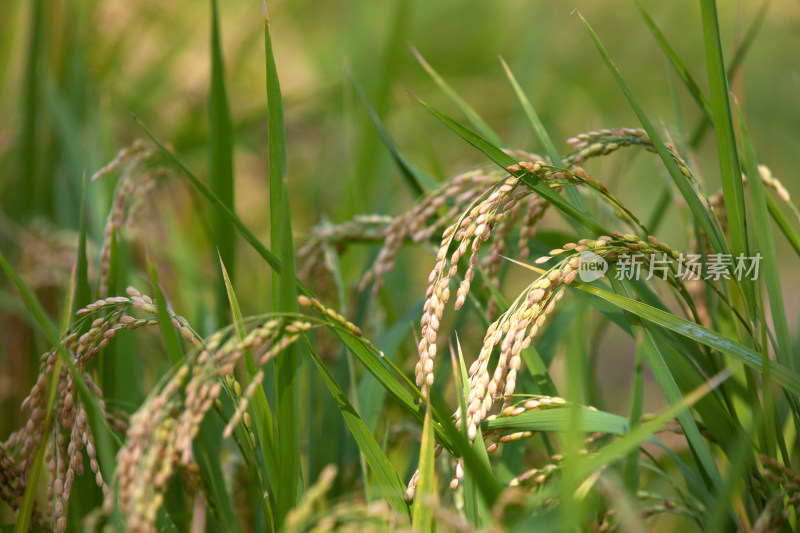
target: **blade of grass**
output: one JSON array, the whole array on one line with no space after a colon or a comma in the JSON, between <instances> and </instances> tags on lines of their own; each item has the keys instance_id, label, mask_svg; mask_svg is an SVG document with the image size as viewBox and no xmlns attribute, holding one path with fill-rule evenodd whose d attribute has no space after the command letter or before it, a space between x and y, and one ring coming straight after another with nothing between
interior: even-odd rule
<instances>
[{"instance_id":1,"label":"blade of grass","mask_svg":"<svg viewBox=\"0 0 800 533\"><path fill-rule=\"evenodd\" d=\"M655 23L639 0L634 0L639 9L641 14L654 37L671 64L683 82L690 94L697 104L703 111L706 116L710 117L712 114L711 107L707 99L677 54L667 41L666 38Z\"/></svg>"},{"instance_id":2,"label":"blade of grass","mask_svg":"<svg viewBox=\"0 0 800 533\"><path fill-rule=\"evenodd\" d=\"M570 430L589 433L599 432L623 435L629 433L630 425L628 418L603 411L599 411L579 405L567 405L560 407L529 411L516 416L497 418L483 422L483 426L487 429L507 429L521 431L563 432ZM571 426L573 413L576 409L579 414L578 423L576 427Z\"/></svg>"},{"instance_id":3,"label":"blade of grass","mask_svg":"<svg viewBox=\"0 0 800 533\"><path fill-rule=\"evenodd\" d=\"M258 387L251 397L253 417L255 421L255 430L258 440L267 475L267 483L277 479L277 460L275 456L275 440L273 418L263 386ZM230 309L233 316L235 329L239 339L243 340L246 335L243 325L243 318L234 289L226 268L220 255L220 266L228 297ZM252 352L248 349L245 355L245 370L248 382L252 379L258 371ZM264 498L268 509L268 514L265 518L270 525L270 529L274 531L274 526L271 506L268 498Z\"/></svg>"},{"instance_id":4,"label":"blade of grass","mask_svg":"<svg viewBox=\"0 0 800 533\"><path fill-rule=\"evenodd\" d=\"M466 402L468 395L468 374L459 339L456 334L456 349L450 346L451 357L457 390L460 391L458 397L461 416L461 429L463 438L468 438L466 418L467 409ZM479 491L476 485L476 480L470 468L465 468L463 481L464 491L464 507L465 513L470 523L477 527L481 526L483 522L482 518L488 511L479 496ZM488 456L482 434L480 431L472 443L473 449L485 467L489 468Z\"/></svg>"},{"instance_id":5,"label":"blade of grass","mask_svg":"<svg viewBox=\"0 0 800 533\"><path fill-rule=\"evenodd\" d=\"M664 144L654 126L613 61L602 43L585 18L578 12L579 16L585 25L597 49L612 75L617 82L647 134L651 140L664 165L708 238L714 251L721 253L727 253L727 247L719 227L715 224L695 193L687 179L683 175Z\"/></svg>"},{"instance_id":6,"label":"blade of grass","mask_svg":"<svg viewBox=\"0 0 800 533\"><path fill-rule=\"evenodd\" d=\"M485 138L493 144L497 146L504 146L504 144L498 135L492 129L467 102L456 93L452 88L427 62L424 58L414 46L410 45L411 51L419 62L433 80L458 108L463 114L474 128Z\"/></svg>"},{"instance_id":7,"label":"blade of grass","mask_svg":"<svg viewBox=\"0 0 800 533\"><path fill-rule=\"evenodd\" d=\"M702 21L711 98L712 121L716 135L720 169L725 206L732 242L732 251L735 256L742 254L749 258L749 247L745 225L745 211L743 186L729 97L729 89L724 62L715 0L701 0ZM753 283L745 277L741 282L750 313L754 313L756 305Z\"/></svg>"},{"instance_id":8,"label":"blade of grass","mask_svg":"<svg viewBox=\"0 0 800 533\"><path fill-rule=\"evenodd\" d=\"M409 518L409 508L403 497L406 488L371 433L367 429L359 415L353 408L346 395L334 380L327 368L319 358L310 342L304 337L307 350L341 412L345 420L374 474L375 478L389 505L402 517Z\"/></svg>"},{"instance_id":9,"label":"blade of grass","mask_svg":"<svg viewBox=\"0 0 800 533\"><path fill-rule=\"evenodd\" d=\"M436 496L434 462L434 444L432 422L430 410L426 410L423 426L422 437L420 445L419 476L413 508L412 521L412 528L422 531L430 531L433 523L432 506L436 505Z\"/></svg>"},{"instance_id":10,"label":"blade of grass","mask_svg":"<svg viewBox=\"0 0 800 533\"><path fill-rule=\"evenodd\" d=\"M88 278L88 263L86 247L87 242L86 235L86 174L84 171L82 185L81 203L80 207L79 238L76 263L74 293L70 313L72 309L78 309L90 303L91 299L91 290Z\"/></svg>"},{"instance_id":11,"label":"blade of grass","mask_svg":"<svg viewBox=\"0 0 800 533\"><path fill-rule=\"evenodd\" d=\"M230 211L235 213L234 197L233 153L233 133L225 83L224 66L218 14L217 0L211 0L211 85L208 105L209 127L208 149L209 159L209 178L210 188L221 201ZM235 279L235 245L236 241L235 228L218 209L213 209L211 215L211 223L214 241L221 259ZM228 297L224 280L219 280L216 285L216 317L219 325L227 323L228 311Z\"/></svg>"},{"instance_id":12,"label":"blade of grass","mask_svg":"<svg viewBox=\"0 0 800 533\"><path fill-rule=\"evenodd\" d=\"M383 124L379 115L370 102L364 89L350 69L345 68L355 89L367 111L379 136L390 153L392 160L399 171L407 188L415 199L420 198L426 189L431 189L437 186L437 182L420 170L404 156L396 145Z\"/></svg>"},{"instance_id":13,"label":"blade of grass","mask_svg":"<svg viewBox=\"0 0 800 533\"><path fill-rule=\"evenodd\" d=\"M491 509L501 492L500 486L489 467L487 458L481 456L479 451L475 450L466 437L456 427L451 417L437 417L441 427L441 432L451 444L454 456L463 458L465 471L471 471L477 488L486 506ZM429 407L434 406L436 411L447 412L447 407L434 389Z\"/></svg>"},{"instance_id":14,"label":"blade of grass","mask_svg":"<svg viewBox=\"0 0 800 533\"><path fill-rule=\"evenodd\" d=\"M133 115L134 119L146 134L169 160L173 162L190 181L194 187L234 225L240 234L269 265L278 274L282 273L281 260L269 250L237 216L179 159L160 141L153 134L137 116Z\"/></svg>"},{"instance_id":15,"label":"blade of grass","mask_svg":"<svg viewBox=\"0 0 800 533\"><path fill-rule=\"evenodd\" d=\"M273 270L272 279L274 311L295 313L298 309L287 173L286 137L281 90L273 52L269 22L265 2L264 14L265 63L268 106L268 134L270 209L270 240L272 248L277 250L284 271L279 275ZM301 501L302 489L300 426L300 391L302 374L300 344L294 342L280 358L275 359L276 422L278 441L278 477L275 485L280 488L276 494L276 525L280 528L290 510Z\"/></svg>"},{"instance_id":16,"label":"blade of grass","mask_svg":"<svg viewBox=\"0 0 800 533\"><path fill-rule=\"evenodd\" d=\"M419 103L458 135L482 152L505 170L517 162L512 158L495 145L466 128L448 116L442 113L418 98ZM563 214L575 220L591 231L600 234L608 233L591 218L582 213L567 202L533 174L522 169L512 174L527 184L543 197L551 203Z\"/></svg>"},{"instance_id":17,"label":"blade of grass","mask_svg":"<svg viewBox=\"0 0 800 533\"><path fill-rule=\"evenodd\" d=\"M731 80L743 62L762 26L767 14L770 0L764 0L758 13L754 18L747 31L744 38L736 50L733 58L727 68L726 73L728 80ZM695 129L690 141L691 147L698 147L708 127L711 123L711 114L707 113L701 119Z\"/></svg>"},{"instance_id":18,"label":"blade of grass","mask_svg":"<svg viewBox=\"0 0 800 533\"><path fill-rule=\"evenodd\" d=\"M767 205L771 216L778 226L796 253L800 256L800 236L794 228L788 218L784 215L775 199L768 195L766 198Z\"/></svg>"},{"instance_id":19,"label":"blade of grass","mask_svg":"<svg viewBox=\"0 0 800 533\"><path fill-rule=\"evenodd\" d=\"M517 97L521 104L539 140L545 149L546 153L556 167L563 167L563 162L557 149L542 122L513 73L502 57L500 57L500 61L513 88ZM566 194L570 201L582 212L587 213L588 209L585 201L581 195L579 189L575 187L567 187Z\"/></svg>"},{"instance_id":20,"label":"blade of grass","mask_svg":"<svg viewBox=\"0 0 800 533\"><path fill-rule=\"evenodd\" d=\"M183 360L184 353L178 333L173 327L171 323L171 317L167 309L166 301L158 280L158 275L154 261L148 257L147 266L149 275L152 286L152 293L156 304L159 330L171 365L176 368Z\"/></svg>"},{"instance_id":21,"label":"blade of grass","mask_svg":"<svg viewBox=\"0 0 800 533\"><path fill-rule=\"evenodd\" d=\"M668 422L683 412L687 412L689 408L730 376L730 372L726 370L712 378L698 389L685 396L679 403L671 405L647 422L632 428L628 434L610 443L591 457L585 458L579 468L582 476L587 476L598 469L604 466L622 458L631 451L639 446L642 442L650 437Z\"/></svg>"},{"instance_id":22,"label":"blade of grass","mask_svg":"<svg viewBox=\"0 0 800 533\"><path fill-rule=\"evenodd\" d=\"M639 425L643 412L643 374L644 352L644 340L641 331L637 331L636 338L636 347L633 378L631 389L630 424L634 426ZM627 456L625 464L624 476L627 488L634 493L639 487L639 450L635 449Z\"/></svg>"},{"instance_id":23,"label":"blade of grass","mask_svg":"<svg viewBox=\"0 0 800 533\"><path fill-rule=\"evenodd\" d=\"M760 261L763 265L764 281L767 291L772 320L778 343L778 349L776 355L777 360L792 369L797 368L800 364L796 357L792 357L791 340L783 300L783 290L780 279L774 241L769 220L765 188L759 173L755 151L741 110L737 105L744 163L750 186L752 211L752 226L755 231L756 241L758 245L758 252L763 257ZM764 356L768 357L766 345ZM762 318L766 328L766 317Z\"/></svg>"},{"instance_id":24,"label":"blade of grass","mask_svg":"<svg viewBox=\"0 0 800 533\"><path fill-rule=\"evenodd\" d=\"M355 10L354 25L351 35L354 38L351 45L355 48L353 54L361 64L368 64L371 68L371 92L376 112L379 116L386 113L390 110L394 82L400 70L404 36L411 22L415 3L404 0L391 0L382 4L392 10L385 28L380 34L384 39L381 50L366 50L364 46L364 35L371 31L376 21L367 10ZM382 169L384 163L381 157L378 140L370 130L368 118L364 117L357 122L355 144L353 153L354 169L349 186L349 203L347 212L360 212L367 203L369 193L373 188L376 169ZM378 53L376 63L372 58Z\"/></svg>"}]
</instances>

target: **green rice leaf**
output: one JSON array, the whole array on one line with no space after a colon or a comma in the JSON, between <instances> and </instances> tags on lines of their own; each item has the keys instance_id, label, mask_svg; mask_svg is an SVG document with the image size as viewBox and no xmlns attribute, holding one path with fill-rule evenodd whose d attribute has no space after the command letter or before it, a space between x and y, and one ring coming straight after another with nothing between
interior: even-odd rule
<instances>
[{"instance_id":1,"label":"green rice leaf","mask_svg":"<svg viewBox=\"0 0 800 533\"><path fill-rule=\"evenodd\" d=\"M526 412L516 416L508 417L500 417L485 421L482 425L487 429L506 429L518 431L547 431L554 432L575 431L591 433L599 432L623 435L629 433L630 425L628 419L624 417L603 411L594 410L580 405L573 406L566 405L556 408L540 409ZM574 409L579 412L578 423L577 427L571 427Z\"/></svg>"},{"instance_id":2,"label":"green rice leaf","mask_svg":"<svg viewBox=\"0 0 800 533\"><path fill-rule=\"evenodd\" d=\"M760 176L755 152L745 120L741 111L737 106L745 169L749 180L752 202L752 221L758 247L758 252L761 256L760 265L762 275L767 291L772 320L778 343L777 360L791 368L797 368L796 358L792 358L792 347L783 299L783 289L778 268L779 263L775 251L775 244L770 226L765 187ZM765 357L769 358L766 345L764 346Z\"/></svg>"},{"instance_id":3,"label":"green rice leaf","mask_svg":"<svg viewBox=\"0 0 800 533\"><path fill-rule=\"evenodd\" d=\"M792 225L788 218L784 214L781 210L775 199L768 195L766 198L766 202L771 216L782 232L798 256L800 256L800 236Z\"/></svg>"},{"instance_id":4,"label":"green rice leaf","mask_svg":"<svg viewBox=\"0 0 800 533\"><path fill-rule=\"evenodd\" d=\"M72 310L81 308L91 302L91 290L88 278L88 262L86 246L87 245L86 232L86 176L84 171L83 177L80 212L79 233L79 238L75 271L75 276L74 293L71 304L70 315Z\"/></svg>"},{"instance_id":5,"label":"green rice leaf","mask_svg":"<svg viewBox=\"0 0 800 533\"><path fill-rule=\"evenodd\" d=\"M604 46L587 21L578 13L585 25L598 51L629 102L641 124L651 140L662 161L692 212L708 238L713 249L719 253L727 253L727 247L719 227L715 224L686 178L680 171L654 126L613 61Z\"/></svg>"},{"instance_id":6,"label":"green rice leaf","mask_svg":"<svg viewBox=\"0 0 800 533\"><path fill-rule=\"evenodd\" d=\"M439 87L443 91L465 116L469 122L483 137L496 146L504 146L502 140L468 103L455 92L452 88L428 63L415 47L411 46L411 50L414 55L420 64Z\"/></svg>"},{"instance_id":7,"label":"green rice leaf","mask_svg":"<svg viewBox=\"0 0 800 533\"><path fill-rule=\"evenodd\" d=\"M274 426L274 420L262 385L255 390L251 399L253 417L255 421L255 430L266 470L268 483L277 479L277 459L275 455L276 441ZM220 268L227 291L231 313L234 319L234 326L239 339L243 340L246 335L243 325L243 318L233 286L220 256ZM252 380L258 370L251 351L247 350L244 358L245 370L248 381ZM268 498L264 498L269 512L266 518L270 524L273 520L270 503Z\"/></svg>"},{"instance_id":8,"label":"green rice leaf","mask_svg":"<svg viewBox=\"0 0 800 533\"><path fill-rule=\"evenodd\" d=\"M412 528L423 531L430 531L433 523L432 506L436 505L436 495L434 461L434 444L432 422L430 410L426 410L423 426L420 454L419 475L412 515Z\"/></svg>"},{"instance_id":9,"label":"green rice leaf","mask_svg":"<svg viewBox=\"0 0 800 533\"><path fill-rule=\"evenodd\" d=\"M209 136L208 141L210 189L231 212L235 212L234 199L233 142L233 133L226 91L222 47L219 24L217 0L211 0L211 84L209 100ZM234 225L217 209L211 211L211 224L215 244L222 261L230 271L232 276L235 274L235 248L236 238ZM221 279L216 286L216 312L218 324L227 323L228 301L225 284Z\"/></svg>"},{"instance_id":10,"label":"green rice leaf","mask_svg":"<svg viewBox=\"0 0 800 533\"><path fill-rule=\"evenodd\" d=\"M264 21L267 97L268 101L268 134L270 206L270 240L272 248L278 251L283 270L281 274L273 271L272 281L273 293L273 307L276 311L294 313L298 310L290 207L288 193L286 138L281 91L273 52L269 23L265 4ZM293 343L275 362L275 391L278 446L278 470L276 498L276 524L280 528L289 512L302 500L301 444L300 435L300 396L302 372L301 344Z\"/></svg>"},{"instance_id":11,"label":"green rice leaf","mask_svg":"<svg viewBox=\"0 0 800 533\"><path fill-rule=\"evenodd\" d=\"M510 68L501 56L500 61L520 103L528 118L539 140L545 149L545 152L555 166L563 167L563 162L559 153L545 127ZM586 203L577 187L567 187L566 194L572 203L577 206L580 211L586 213L588 210Z\"/></svg>"},{"instance_id":12,"label":"green rice leaf","mask_svg":"<svg viewBox=\"0 0 800 533\"><path fill-rule=\"evenodd\" d=\"M513 173L513 175L525 182L540 195L551 203L563 214L575 220L591 231L600 234L608 233L592 218L582 213L567 202L533 174L522 169ZM485 139L477 135L460 124L423 101L418 99L423 106L452 130L487 156L504 169L516 163L514 159L499 148Z\"/></svg>"},{"instance_id":13,"label":"green rice leaf","mask_svg":"<svg viewBox=\"0 0 800 533\"><path fill-rule=\"evenodd\" d=\"M726 213L732 240L732 251L735 256L742 254L749 258L749 247L745 225L745 217L744 194L730 103L728 82L725 70L715 0L700 0L701 7L711 101L712 119L716 136ZM750 313L755 309L755 295L752 282L746 278L741 281Z\"/></svg>"},{"instance_id":14,"label":"green rice leaf","mask_svg":"<svg viewBox=\"0 0 800 533\"><path fill-rule=\"evenodd\" d=\"M431 189L437 186L437 182L419 169L403 155L386 129L379 115L370 102L362 86L348 68L351 81L366 109L380 138L390 153L392 160L399 171L407 187L414 198L420 198L426 189Z\"/></svg>"},{"instance_id":15,"label":"green rice leaf","mask_svg":"<svg viewBox=\"0 0 800 533\"><path fill-rule=\"evenodd\" d=\"M759 372L763 372L763 367L761 355L753 350L717 332L669 313L632 299L609 292L594 286L575 282L573 286L595 295L656 325L661 326L687 338L714 349ZM773 373L772 380L795 394L800 394L800 376L785 366L777 363L772 363L771 368Z\"/></svg>"},{"instance_id":16,"label":"green rice leaf","mask_svg":"<svg viewBox=\"0 0 800 533\"><path fill-rule=\"evenodd\" d=\"M159 331L164 342L168 357L172 366L177 366L183 361L184 353L178 333L174 328L171 322L171 317L167 309L166 301L158 280L158 276L155 264L152 259L148 259L148 271L152 285L153 297L155 301L157 311Z\"/></svg>"},{"instance_id":17,"label":"green rice leaf","mask_svg":"<svg viewBox=\"0 0 800 533\"><path fill-rule=\"evenodd\" d=\"M697 104L703 111L706 116L711 117L712 113L710 104L698 85L676 53L667 41L666 38L655 23L639 0L635 1L645 22L664 53L683 82L690 94Z\"/></svg>"},{"instance_id":18,"label":"green rice leaf","mask_svg":"<svg viewBox=\"0 0 800 533\"><path fill-rule=\"evenodd\" d=\"M389 505L402 517L409 518L409 508L404 499L405 487L373 436L368 430L342 390L335 381L325 365L316 353L312 345L306 340L306 345L310 356L342 414L352 434L371 469L380 488Z\"/></svg>"}]
</instances>

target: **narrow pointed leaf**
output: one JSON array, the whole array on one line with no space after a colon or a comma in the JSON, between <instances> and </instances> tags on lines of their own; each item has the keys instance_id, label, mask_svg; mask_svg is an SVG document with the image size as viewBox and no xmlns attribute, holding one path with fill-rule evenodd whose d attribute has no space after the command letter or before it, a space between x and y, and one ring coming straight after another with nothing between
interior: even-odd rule
<instances>
[{"instance_id":1,"label":"narrow pointed leaf","mask_svg":"<svg viewBox=\"0 0 800 533\"><path fill-rule=\"evenodd\" d=\"M231 212L235 212L234 199L233 151L233 133L225 83L223 55L219 24L217 0L211 0L211 84L209 100L209 180L211 190ZM211 222L215 244L222 261L234 276L235 272L235 229L231 223L219 209L212 209ZM217 284L216 296L217 319L220 324L224 323L227 316L228 306L225 284L221 279Z\"/></svg>"},{"instance_id":2,"label":"narrow pointed leaf","mask_svg":"<svg viewBox=\"0 0 800 533\"><path fill-rule=\"evenodd\" d=\"M587 29L598 51L629 102L642 126L648 135L667 170L708 238L714 251L721 253L727 253L727 247L719 227L714 223L695 192L686 178L680 171L654 126L636 97L609 55L604 46L587 21L579 14Z\"/></svg>"},{"instance_id":3,"label":"narrow pointed leaf","mask_svg":"<svg viewBox=\"0 0 800 533\"><path fill-rule=\"evenodd\" d=\"M473 127L485 138L495 145L499 146L503 146L503 142L500 138L492 129L465 100L458 95L452 88L433 68L424 58L417 49L412 46L411 50L421 65L440 88L445 93L464 115Z\"/></svg>"},{"instance_id":4,"label":"narrow pointed leaf","mask_svg":"<svg viewBox=\"0 0 800 533\"><path fill-rule=\"evenodd\" d=\"M388 460L378 444L348 400L346 395L335 381L325 365L319 358L310 343L306 342L308 352L310 356L338 407L367 462L372 470L379 487L390 506L402 517L409 518L409 509L403 497L405 490L405 486Z\"/></svg>"}]
</instances>

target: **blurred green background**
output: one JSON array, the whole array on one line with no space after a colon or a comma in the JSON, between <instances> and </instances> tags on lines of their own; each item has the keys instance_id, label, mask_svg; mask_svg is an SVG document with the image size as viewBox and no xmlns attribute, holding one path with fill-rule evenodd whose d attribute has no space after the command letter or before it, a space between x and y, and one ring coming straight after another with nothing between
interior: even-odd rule
<instances>
[{"instance_id":1,"label":"blurred green background","mask_svg":"<svg viewBox=\"0 0 800 533\"><path fill-rule=\"evenodd\" d=\"M459 114L412 56L411 43L512 147L540 150L497 58L505 57L561 150L567 137L597 128L637 126L635 117L597 53L574 8L590 21L647 111L681 143L680 132L692 130L701 115L673 72L633 1L457 0L317 1L269 1L269 15L284 96L289 153L289 177L295 234L300 244L322 218L341 223L359 213L398 214L413 205L354 88L347 70L364 85L371 101L406 156L431 175L441 179L486 162L482 156L442 126L413 99L411 92L453 115ZM0 245L56 317L75 256L83 179L112 159L118 150L145 136L130 115L135 114L202 178L207 172L210 12L208 3L195 1L3 0L0 8ZM800 1L773 0L758 34L731 86L746 115L760 161L767 164L793 195L800 196L796 171L800 122ZM236 213L266 242L268 233L267 137L262 6L259 1L226 0L219 3L228 95L235 130ZM165 177L147 197L127 236L136 254L151 253L162 266L160 275L176 309L205 333L217 326L210 318L218 263L206 231L206 206L194 200L186 181L176 175ZM34 380L36 355L47 349L32 333L16 296L4 280L1 286L0 408L12 415L0 423L0 436L23 422L17 407ZM588 168L638 214L647 216L668 179L654 157L624 153L590 163ZM703 89L707 89L699 6L688 0L642 2ZM431 261L424 252L404 251L390 280L397 319L422 296ZM245 315L268 310L269 272L254 252L242 245L234 277ZM760 12L761 2L718 1L725 49L729 60ZM86 186L87 224L94 271L114 187L112 176ZM699 170L710 195L719 188L714 140L708 134L698 151ZM341 257L345 282L352 286L359 280L371 250L363 247ZM799 281L783 272L790 324L797 324ZM662 226L658 237L679 249L688 244L679 223ZM620 378L608 364L606 385L612 389ZM560 225L559 218L549 214L544 225Z\"/></svg>"}]
</instances>

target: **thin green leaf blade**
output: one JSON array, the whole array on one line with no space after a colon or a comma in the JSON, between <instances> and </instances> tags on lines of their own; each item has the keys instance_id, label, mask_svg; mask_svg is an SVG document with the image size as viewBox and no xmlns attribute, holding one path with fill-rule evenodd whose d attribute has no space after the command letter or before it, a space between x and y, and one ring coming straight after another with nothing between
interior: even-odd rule
<instances>
[{"instance_id":1,"label":"thin green leaf blade","mask_svg":"<svg viewBox=\"0 0 800 533\"><path fill-rule=\"evenodd\" d=\"M279 312L296 313L298 309L291 218L288 191L286 135L280 84L273 52L269 22L265 4L264 21L266 80L268 104L268 128L270 228L271 245L277 252L284 271L272 274L273 308ZM281 489L276 492L276 524L280 528L289 512L302 500L302 486L300 425L300 395L302 372L302 361L299 343L293 343L275 362L275 383L276 419L278 442L278 477L275 484Z\"/></svg>"},{"instance_id":2,"label":"thin green leaf blade","mask_svg":"<svg viewBox=\"0 0 800 533\"><path fill-rule=\"evenodd\" d=\"M210 189L231 212L235 213L234 198L233 145L233 132L226 90L221 38L219 24L217 0L211 0L211 83L208 107L209 111L209 136L208 141ZM214 241L222 261L234 277L235 271L235 228L219 209L213 209L211 215L211 222ZM220 280L216 287L216 312L218 324L226 323L228 309L228 298L224 281Z\"/></svg>"},{"instance_id":3,"label":"thin green leaf blade","mask_svg":"<svg viewBox=\"0 0 800 533\"><path fill-rule=\"evenodd\" d=\"M578 13L585 25L597 49L612 75L619 85L644 129L648 135L667 170L701 226L706 234L714 250L719 253L727 253L727 247L719 227L715 224L695 193L688 181L681 172L640 103L616 66L602 43L587 21Z\"/></svg>"},{"instance_id":4,"label":"thin green leaf blade","mask_svg":"<svg viewBox=\"0 0 800 533\"><path fill-rule=\"evenodd\" d=\"M341 412L351 432L368 463L383 494L390 506L402 517L409 518L409 508L403 497L406 488L378 444L348 400L346 395L338 385L311 345L306 339L307 350Z\"/></svg>"},{"instance_id":5,"label":"thin green leaf blade","mask_svg":"<svg viewBox=\"0 0 800 533\"><path fill-rule=\"evenodd\" d=\"M437 184L433 179L419 169L403 155L386 129L377 112L370 102L364 89L352 72L348 69L351 81L368 113L379 136L390 153L392 160L403 178L405 184L414 198L420 198L426 189L435 188Z\"/></svg>"},{"instance_id":6,"label":"thin green leaf blade","mask_svg":"<svg viewBox=\"0 0 800 533\"><path fill-rule=\"evenodd\" d=\"M420 64L433 80L458 108L464 115L470 123L483 137L487 139L493 144L499 146L504 146L501 138L493 130L465 100L456 93L453 89L424 58L415 47L411 46L411 50L414 55Z\"/></svg>"},{"instance_id":7,"label":"thin green leaf blade","mask_svg":"<svg viewBox=\"0 0 800 533\"><path fill-rule=\"evenodd\" d=\"M790 336L783 299L783 289L781 283L775 246L770 224L767 204L765 187L761 179L755 152L745 120L741 111L737 106L746 173L749 178L752 202L752 220L756 235L764 282L766 286L773 324L778 342L778 349L775 354L778 361L792 368L797 368L797 358L792 356Z\"/></svg>"},{"instance_id":8,"label":"thin green leaf blade","mask_svg":"<svg viewBox=\"0 0 800 533\"><path fill-rule=\"evenodd\" d=\"M511 173L525 182L539 194L551 203L563 214L575 220L591 231L600 234L608 233L593 219L582 213L567 202L533 174L522 169ZM437 110L420 99L419 103L456 133L486 155L502 168L506 169L517 162L514 159L496 146L463 126L448 116Z\"/></svg>"},{"instance_id":9,"label":"thin green leaf blade","mask_svg":"<svg viewBox=\"0 0 800 533\"><path fill-rule=\"evenodd\" d=\"M423 424L422 438L420 446L420 452L419 475L412 515L412 528L423 531L430 531L433 523L432 507L435 503L434 443L431 415L430 410L427 410Z\"/></svg>"},{"instance_id":10,"label":"thin green leaf blade","mask_svg":"<svg viewBox=\"0 0 800 533\"><path fill-rule=\"evenodd\" d=\"M483 422L486 429L505 429L517 431L542 431L555 432L574 431L591 433L598 432L622 435L629 433L630 424L627 418L615 414L588 408L584 406L566 405L562 407L532 410L513 417L500 417ZM578 410L579 414L577 427L571 427L573 410Z\"/></svg>"},{"instance_id":11,"label":"thin green leaf blade","mask_svg":"<svg viewBox=\"0 0 800 533\"><path fill-rule=\"evenodd\" d=\"M724 62L715 0L701 0L701 8L708 75L711 97L712 119L716 136L723 192L732 242L732 250L735 256L742 254L749 257L749 248L745 223L745 215L744 194L730 103L728 82ZM755 296L752 283L747 279L741 280L749 308L752 312L755 307Z\"/></svg>"}]
</instances>

